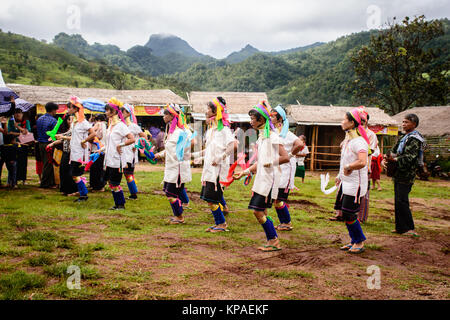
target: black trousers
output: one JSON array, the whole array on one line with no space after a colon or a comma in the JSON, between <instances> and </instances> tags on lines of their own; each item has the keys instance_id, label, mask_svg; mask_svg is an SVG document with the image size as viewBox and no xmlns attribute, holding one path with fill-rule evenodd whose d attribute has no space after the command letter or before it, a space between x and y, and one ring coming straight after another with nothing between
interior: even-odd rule
<instances>
[{"instance_id":1,"label":"black trousers","mask_svg":"<svg viewBox=\"0 0 450 320\"><path fill-rule=\"evenodd\" d=\"M22 145L21 146L17 148L17 181L25 181L27 178L27 170L28 150L28 146Z\"/></svg>"},{"instance_id":2,"label":"black trousers","mask_svg":"<svg viewBox=\"0 0 450 320\"><path fill-rule=\"evenodd\" d=\"M105 154L103 154L99 156L99 157L92 165L90 168L90 177L89 181L90 183L90 187L94 190L100 190L104 188L106 184L105 177L105 172L103 168L104 158Z\"/></svg>"},{"instance_id":3,"label":"black trousers","mask_svg":"<svg viewBox=\"0 0 450 320\"><path fill-rule=\"evenodd\" d=\"M39 150L40 158L42 159L43 165L42 177L40 187L43 188L49 188L55 185L53 165L49 162L47 155L47 153L45 149L50 142L49 143L45 143L39 142Z\"/></svg>"},{"instance_id":4,"label":"black trousers","mask_svg":"<svg viewBox=\"0 0 450 320\"><path fill-rule=\"evenodd\" d=\"M411 190L413 184L406 184L402 183L394 182L395 202L395 228L398 233L402 233L406 232L410 230L414 230L414 223L409 203L409 194Z\"/></svg>"},{"instance_id":5,"label":"black trousers","mask_svg":"<svg viewBox=\"0 0 450 320\"><path fill-rule=\"evenodd\" d=\"M77 192L78 190L77 186L72 177L71 174L69 160L70 162L70 153L66 152L63 152L63 154L61 158L60 169L60 191L64 193L65 194L71 194Z\"/></svg>"}]
</instances>

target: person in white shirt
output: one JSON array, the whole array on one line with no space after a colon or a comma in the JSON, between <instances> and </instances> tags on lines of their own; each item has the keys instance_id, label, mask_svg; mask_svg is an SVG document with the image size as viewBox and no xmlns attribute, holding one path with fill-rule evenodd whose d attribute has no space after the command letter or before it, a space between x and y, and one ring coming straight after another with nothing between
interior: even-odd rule
<instances>
[{"instance_id":1,"label":"person in white shirt","mask_svg":"<svg viewBox=\"0 0 450 320\"><path fill-rule=\"evenodd\" d=\"M206 133L205 149L201 152L204 156L204 162L201 180L202 184L201 194L200 198L207 202L215 221L215 225L205 230L214 233L227 231L227 225L224 213L228 211L226 202L223 195L223 187L219 181L225 181L229 170L230 164L229 157L234 151L237 146L237 142L230 128L230 123L225 98L218 97L207 103L206 118L209 128Z\"/></svg>"},{"instance_id":2,"label":"person in white shirt","mask_svg":"<svg viewBox=\"0 0 450 320\"><path fill-rule=\"evenodd\" d=\"M280 223L276 228L279 231L289 231L293 229L292 226L291 219L287 203L290 190L294 188L296 165L296 158L295 156L304 145L303 141L299 139L296 135L289 131L289 121L287 118L286 112L281 105L280 105L271 111L271 120L278 133L279 133L280 139L290 159L287 163L280 165L282 172L278 193L278 196L274 203L274 204Z\"/></svg>"},{"instance_id":3,"label":"person in white shirt","mask_svg":"<svg viewBox=\"0 0 450 320\"><path fill-rule=\"evenodd\" d=\"M128 199L132 200L136 200L138 191L134 176L134 171L135 167L139 160L137 148L133 144L124 148L124 156L126 160L127 167L123 169L130 195ZM141 138L147 139L145 134L137 123L137 120L134 113L134 107L131 105L125 104L121 109L127 125L130 131L133 135L136 141Z\"/></svg>"},{"instance_id":4,"label":"person in white shirt","mask_svg":"<svg viewBox=\"0 0 450 320\"><path fill-rule=\"evenodd\" d=\"M91 125L85 118L84 113L84 108L79 98L75 96L72 96L68 105L67 115L75 115L74 120L71 125L72 134L70 141L70 165L71 175L78 188L79 198L74 201L79 202L86 201L88 198L88 191L86 185L86 179L82 176L84 172L84 166L83 164L89 161L89 151L86 143L93 140L95 138L96 134Z\"/></svg>"},{"instance_id":5,"label":"person in white shirt","mask_svg":"<svg viewBox=\"0 0 450 320\"><path fill-rule=\"evenodd\" d=\"M297 163L295 175L297 177L301 177L302 179L302 183L304 183L305 173L305 159L308 154L309 154L309 150L306 144L306 136L302 135L299 138L302 140L304 145L296 155L297 159Z\"/></svg>"},{"instance_id":6,"label":"person in white shirt","mask_svg":"<svg viewBox=\"0 0 450 320\"><path fill-rule=\"evenodd\" d=\"M378 157L379 153L378 144L378 140L376 134L371 130L368 127L369 114L365 111L364 105L359 107L364 114L366 118L362 117L361 122L367 134L369 141L369 148L368 163L367 167L368 171L368 177L370 177L372 173L371 166L372 161L372 157ZM359 221L363 223L367 221L368 216L369 212L370 186L370 179L368 179L367 190L366 194L361 200L360 211L358 215Z\"/></svg>"},{"instance_id":7,"label":"person in white shirt","mask_svg":"<svg viewBox=\"0 0 450 320\"><path fill-rule=\"evenodd\" d=\"M104 151L105 155L104 165L106 168L105 179L109 182L115 205L109 210L121 210L125 209L125 199L121 185L122 173L123 169L126 165L126 160L124 156L123 148L132 144L136 141L126 124L120 109L123 105L123 103L115 98L111 98L105 106L105 113L109 121L109 123L106 134L105 146L96 152L100 153Z\"/></svg>"},{"instance_id":8,"label":"person in white shirt","mask_svg":"<svg viewBox=\"0 0 450 320\"><path fill-rule=\"evenodd\" d=\"M262 226L267 238L267 244L257 249L267 252L281 250L278 236L271 217L267 216L267 209L271 208L273 200L277 200L281 175L282 174L280 165L289 162L289 157L270 119L270 107L267 102L263 101L248 112L251 119L250 125L256 130L259 130L259 136L257 142L257 162L245 170L235 175L235 179L240 179L242 176L256 173L252 189L253 194L248 207L249 209L254 210L254 214L258 221Z\"/></svg>"},{"instance_id":9,"label":"person in white shirt","mask_svg":"<svg viewBox=\"0 0 450 320\"><path fill-rule=\"evenodd\" d=\"M360 253L364 251L364 242L366 239L357 216L360 210L360 204L361 198L367 193L368 179L368 172L367 168L369 148L369 141L366 132L361 124L361 119L365 118L365 115L360 108L356 108L351 111L346 113L341 124L342 129L347 133L341 151L340 170L336 180L336 185L340 187L336 198L335 211L340 209L351 239L350 243L342 247L341 250L346 250L351 253Z\"/></svg>"},{"instance_id":10,"label":"person in white shirt","mask_svg":"<svg viewBox=\"0 0 450 320\"><path fill-rule=\"evenodd\" d=\"M155 155L155 159L165 159L164 181L164 185L163 189L170 203L174 216L169 221L170 224L181 224L186 223L183 214L183 207L180 198L186 183L190 182L192 179L190 164L190 147L189 142L191 135L190 131L186 128L186 124L183 121L182 112L179 106L175 104L170 104L165 108L163 119L166 124L166 133L164 137L164 141L165 149Z\"/></svg>"}]
</instances>

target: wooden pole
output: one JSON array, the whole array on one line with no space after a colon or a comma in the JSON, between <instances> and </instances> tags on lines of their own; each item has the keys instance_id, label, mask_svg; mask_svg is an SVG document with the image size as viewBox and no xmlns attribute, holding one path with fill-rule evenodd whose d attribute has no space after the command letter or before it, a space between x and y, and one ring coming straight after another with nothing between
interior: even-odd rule
<instances>
[{"instance_id":1,"label":"wooden pole","mask_svg":"<svg viewBox=\"0 0 450 320\"><path fill-rule=\"evenodd\" d=\"M316 154L315 157L315 161L318 159L316 159L318 156L317 152L318 146L318 136L319 126L316 126L316 135L315 139L316 138L315 142L316 148L315 147L316 151L315 149ZM322 166L320 162L318 163L320 166L320 170Z\"/></svg>"},{"instance_id":2,"label":"wooden pole","mask_svg":"<svg viewBox=\"0 0 450 320\"><path fill-rule=\"evenodd\" d=\"M312 145L311 162L311 171L314 171L315 167L315 158L316 144L317 126L315 126L313 127L312 140Z\"/></svg>"}]
</instances>

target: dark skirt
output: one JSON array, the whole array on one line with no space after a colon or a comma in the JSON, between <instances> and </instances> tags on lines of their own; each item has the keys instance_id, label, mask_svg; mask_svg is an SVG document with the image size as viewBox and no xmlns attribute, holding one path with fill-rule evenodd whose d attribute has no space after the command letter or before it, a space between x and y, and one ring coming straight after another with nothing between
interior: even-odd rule
<instances>
[{"instance_id":1,"label":"dark skirt","mask_svg":"<svg viewBox=\"0 0 450 320\"><path fill-rule=\"evenodd\" d=\"M353 196L342 194L342 188L341 186L337 195L334 208L336 210L341 210L342 212L342 216L344 221L353 221L357 219L358 218L358 214L360 210L360 200L362 199L357 199L359 200L355 202L355 196Z\"/></svg>"},{"instance_id":2,"label":"dark skirt","mask_svg":"<svg viewBox=\"0 0 450 320\"><path fill-rule=\"evenodd\" d=\"M72 161L71 160L70 167L70 173L72 177L78 177L83 175L84 173L84 167L80 162Z\"/></svg>"},{"instance_id":3,"label":"dark skirt","mask_svg":"<svg viewBox=\"0 0 450 320\"><path fill-rule=\"evenodd\" d=\"M298 177L304 178L305 176L305 166L298 166L297 164L295 176Z\"/></svg>"},{"instance_id":4,"label":"dark skirt","mask_svg":"<svg viewBox=\"0 0 450 320\"><path fill-rule=\"evenodd\" d=\"M180 196L184 188L184 183L183 183L177 187L175 183L164 182L164 185L163 190L166 194L167 197L174 198L180 198Z\"/></svg>"},{"instance_id":5,"label":"dark skirt","mask_svg":"<svg viewBox=\"0 0 450 320\"><path fill-rule=\"evenodd\" d=\"M70 153L66 152L63 152L61 159L60 168L60 191L64 193L65 194L70 194L74 193L78 191L76 183L74 182L72 177L70 173L70 163L69 165L70 157Z\"/></svg>"},{"instance_id":6,"label":"dark skirt","mask_svg":"<svg viewBox=\"0 0 450 320\"><path fill-rule=\"evenodd\" d=\"M126 175L132 175L134 174L134 170L135 170L134 164L128 163L127 162L127 167L123 168L123 173Z\"/></svg>"},{"instance_id":7,"label":"dark skirt","mask_svg":"<svg viewBox=\"0 0 450 320\"><path fill-rule=\"evenodd\" d=\"M252 197L248 206L248 209L259 211L265 211L266 209L270 209L272 206L273 200L271 196L271 191L270 191L267 197L266 197L254 192L253 193Z\"/></svg>"},{"instance_id":8,"label":"dark skirt","mask_svg":"<svg viewBox=\"0 0 450 320\"><path fill-rule=\"evenodd\" d=\"M108 167L106 168L105 177L105 181L107 181L113 186L119 186L121 182L122 177L122 173L119 168L114 168Z\"/></svg>"},{"instance_id":9,"label":"dark skirt","mask_svg":"<svg viewBox=\"0 0 450 320\"><path fill-rule=\"evenodd\" d=\"M280 188L279 187L277 200L282 201L287 201L289 195L290 189L286 188Z\"/></svg>"},{"instance_id":10,"label":"dark skirt","mask_svg":"<svg viewBox=\"0 0 450 320\"><path fill-rule=\"evenodd\" d=\"M25 181L27 178L27 170L28 150L28 146L21 145L21 146L17 148L17 181Z\"/></svg>"},{"instance_id":11,"label":"dark skirt","mask_svg":"<svg viewBox=\"0 0 450 320\"><path fill-rule=\"evenodd\" d=\"M90 187L94 190L100 190L104 188L106 184L105 177L105 172L103 168L104 158L105 154L101 154L98 159L94 162L90 168L90 177L89 179L90 183Z\"/></svg>"},{"instance_id":12,"label":"dark skirt","mask_svg":"<svg viewBox=\"0 0 450 320\"><path fill-rule=\"evenodd\" d=\"M217 183L215 186L213 182L208 182L203 186L202 186L200 198L203 200L208 202L217 204L221 202L223 195L223 191L222 187L219 182L219 178L217 179Z\"/></svg>"}]
</instances>

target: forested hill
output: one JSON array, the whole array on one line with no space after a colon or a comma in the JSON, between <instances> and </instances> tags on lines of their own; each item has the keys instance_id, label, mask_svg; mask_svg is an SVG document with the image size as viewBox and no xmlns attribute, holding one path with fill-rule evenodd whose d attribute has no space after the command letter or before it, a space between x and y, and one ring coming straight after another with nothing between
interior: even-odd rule
<instances>
[{"instance_id":1,"label":"forested hill","mask_svg":"<svg viewBox=\"0 0 450 320\"><path fill-rule=\"evenodd\" d=\"M220 65L216 63L204 64L196 64L185 72L177 74L176 78L204 90L243 91L267 91L271 103L296 103L297 99L301 104L320 105L334 105L363 104L363 101L358 101L347 86L354 80L354 74L350 59L351 55L356 52L364 45L369 45L371 35L375 35L379 31L361 32L352 34L307 50L288 54L276 55L265 53L258 53L241 62L230 65ZM430 46L442 49L443 54L436 59L436 63L443 63L450 60L450 24L448 19L442 19L446 34L430 42Z\"/></svg>"},{"instance_id":2,"label":"forested hill","mask_svg":"<svg viewBox=\"0 0 450 320\"><path fill-rule=\"evenodd\" d=\"M126 73L118 67L110 65L103 61L87 60L82 57L74 55L55 45L9 32L5 33L0 30L0 68L7 83L15 83L52 86L86 87L125 89L151 89L168 88L183 96L192 88L180 83L173 78L162 77L156 78L148 76ZM111 47L107 50L115 51L115 48Z\"/></svg>"}]
</instances>

